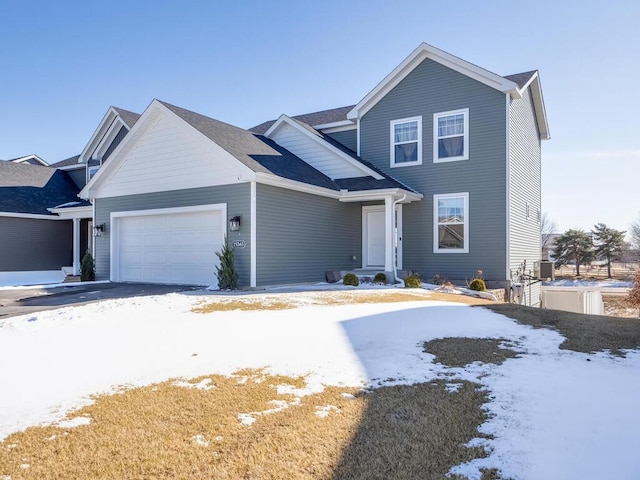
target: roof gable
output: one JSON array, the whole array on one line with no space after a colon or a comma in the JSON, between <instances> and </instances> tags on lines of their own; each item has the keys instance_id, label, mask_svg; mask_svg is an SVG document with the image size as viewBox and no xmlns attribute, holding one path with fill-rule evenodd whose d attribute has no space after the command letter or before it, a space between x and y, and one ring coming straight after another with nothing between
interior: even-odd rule
<instances>
[{"instance_id":1,"label":"roof gable","mask_svg":"<svg viewBox=\"0 0 640 480\"><path fill-rule=\"evenodd\" d=\"M447 67L487 85L500 91L514 95L519 96L516 83L487 70L445 52L423 42L399 65L390 73L372 90L348 112L347 119L354 120L360 118L365 114L388 93L405 78L424 60L428 58Z\"/></svg>"},{"instance_id":2,"label":"roof gable","mask_svg":"<svg viewBox=\"0 0 640 480\"><path fill-rule=\"evenodd\" d=\"M307 124L283 115L265 132L265 136L272 139L332 179L371 176L377 179L384 178L381 174L351 155L347 154L345 150L336 146L337 142L328 142L325 136Z\"/></svg>"},{"instance_id":3,"label":"roof gable","mask_svg":"<svg viewBox=\"0 0 640 480\"><path fill-rule=\"evenodd\" d=\"M86 163L91 159L102 160L103 156L108 156L115 147L113 144L119 142L123 136L121 132L130 130L141 115L123 109L111 106L106 113L78 158L78 163Z\"/></svg>"},{"instance_id":4,"label":"roof gable","mask_svg":"<svg viewBox=\"0 0 640 480\"><path fill-rule=\"evenodd\" d=\"M351 105L347 106L320 111L289 117L317 128L325 127L331 125L344 123L354 125L353 122L347 120L347 114L355 105ZM255 133L264 134L278 119L265 122L250 129L249 130Z\"/></svg>"},{"instance_id":5,"label":"roof gable","mask_svg":"<svg viewBox=\"0 0 640 480\"><path fill-rule=\"evenodd\" d=\"M35 154L28 155L8 160L9 162L18 163L22 163L34 165L45 166L50 166L47 162Z\"/></svg>"},{"instance_id":6,"label":"roof gable","mask_svg":"<svg viewBox=\"0 0 640 480\"><path fill-rule=\"evenodd\" d=\"M178 190L236 183L251 178L252 172L223 148L203 135L198 129L178 115L164 103L154 100L114 151L109 162L104 165L85 187L81 193L82 198L96 198Z\"/></svg>"}]
</instances>

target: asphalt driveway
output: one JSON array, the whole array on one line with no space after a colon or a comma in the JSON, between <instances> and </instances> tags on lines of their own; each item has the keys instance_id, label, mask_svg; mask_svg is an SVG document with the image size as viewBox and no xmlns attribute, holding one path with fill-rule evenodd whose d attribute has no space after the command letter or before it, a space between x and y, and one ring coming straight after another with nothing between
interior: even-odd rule
<instances>
[{"instance_id":1,"label":"asphalt driveway","mask_svg":"<svg viewBox=\"0 0 640 480\"><path fill-rule=\"evenodd\" d=\"M46 310L50 310L66 306L79 305L115 298L126 298L140 296L162 295L167 293L198 290L202 288L185 285L170 285L127 283L91 283L93 284L74 285L51 287L39 287L19 289L0 289L0 319L20 315Z\"/></svg>"}]
</instances>

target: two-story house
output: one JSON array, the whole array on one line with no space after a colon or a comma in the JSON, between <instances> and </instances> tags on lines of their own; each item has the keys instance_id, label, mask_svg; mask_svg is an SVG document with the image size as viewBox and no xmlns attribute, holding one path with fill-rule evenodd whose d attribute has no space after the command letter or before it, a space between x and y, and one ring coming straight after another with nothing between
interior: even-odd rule
<instances>
[{"instance_id":1,"label":"two-story house","mask_svg":"<svg viewBox=\"0 0 640 480\"><path fill-rule=\"evenodd\" d=\"M323 281L326 272L365 269L386 272L391 278L404 268L419 272L426 282L436 275L460 284L480 270L490 285L508 287L518 272L532 272L540 257L541 141L549 136L538 71L502 77L423 43L356 105L292 117L286 115L247 130L156 100L124 131L109 154L109 161L89 171L89 158L84 159L90 180L80 194L93 203L97 278L119 281L207 284L215 283L216 254L226 235L234 247L241 286ZM539 297L529 289L530 304ZM104 120L95 134L105 129Z\"/></svg>"}]
</instances>

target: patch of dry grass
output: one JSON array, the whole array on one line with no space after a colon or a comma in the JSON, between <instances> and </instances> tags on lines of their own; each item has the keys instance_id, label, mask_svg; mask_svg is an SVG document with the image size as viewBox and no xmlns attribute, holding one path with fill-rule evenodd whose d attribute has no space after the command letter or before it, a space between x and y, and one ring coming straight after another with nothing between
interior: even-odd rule
<instances>
[{"instance_id":1,"label":"patch of dry grass","mask_svg":"<svg viewBox=\"0 0 640 480\"><path fill-rule=\"evenodd\" d=\"M484 363L502 364L507 358L513 358L517 356L517 352L509 348L510 343L507 339L485 338L464 338L450 337L446 338L435 339L424 343L424 352L435 355L435 362L451 367L463 367L476 361Z\"/></svg>"},{"instance_id":2,"label":"patch of dry grass","mask_svg":"<svg viewBox=\"0 0 640 480\"><path fill-rule=\"evenodd\" d=\"M10 436L0 444L0 478L25 479L282 479L442 479L452 466L485 455L484 450L467 448L463 445L478 435L476 428L487 419L481 406L487 399L474 383L462 382L457 392L448 392L443 380L411 386L385 387L366 393L352 389L331 387L318 394L300 397L278 391L276 385L304 386L304 380L265 375L260 372L244 371L230 377L214 375L191 380L191 389L173 381L96 398L95 404L81 409L71 416L90 416L91 424L74 428L34 427ZM256 420L250 427L241 423L239 414L250 414Z\"/></svg>"},{"instance_id":3,"label":"patch of dry grass","mask_svg":"<svg viewBox=\"0 0 640 480\"><path fill-rule=\"evenodd\" d=\"M580 314L556 310L538 308L512 304L495 304L485 306L497 313L502 314L515 320L519 323L538 328L552 328L567 338L559 348L588 353L607 350L616 355L624 355L622 349L635 349L640 348L640 319Z\"/></svg>"},{"instance_id":4,"label":"patch of dry grass","mask_svg":"<svg viewBox=\"0 0 640 480\"><path fill-rule=\"evenodd\" d=\"M419 301L441 301L459 303L470 305L483 305L496 303L489 300L464 295L435 292L418 289L410 289L406 290L356 291L341 291L269 294L248 295L240 297L217 297L212 301L203 302L192 310L196 313L207 313L238 310L248 311L255 310L281 310L292 309L310 305L322 305L333 306L355 304L393 303Z\"/></svg>"}]
</instances>

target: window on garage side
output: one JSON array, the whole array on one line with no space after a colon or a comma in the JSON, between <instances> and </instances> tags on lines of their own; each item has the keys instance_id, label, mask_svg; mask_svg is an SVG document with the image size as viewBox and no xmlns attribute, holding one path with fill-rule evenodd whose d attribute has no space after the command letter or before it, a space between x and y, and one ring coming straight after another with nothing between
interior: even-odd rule
<instances>
[{"instance_id":1,"label":"window on garage side","mask_svg":"<svg viewBox=\"0 0 640 480\"><path fill-rule=\"evenodd\" d=\"M390 141L391 147L390 155L391 161L391 167L418 165L422 163L422 121L421 117L413 117L396 120L390 122L391 132L391 137Z\"/></svg>"},{"instance_id":2,"label":"window on garage side","mask_svg":"<svg viewBox=\"0 0 640 480\"><path fill-rule=\"evenodd\" d=\"M438 113L434 114L434 163L462 160L469 159L469 128L468 123L469 109L458 110Z\"/></svg>"},{"instance_id":3,"label":"window on garage side","mask_svg":"<svg viewBox=\"0 0 640 480\"><path fill-rule=\"evenodd\" d=\"M465 193L434 195L434 253L468 253L469 249L469 225L468 202L469 195L466 191Z\"/></svg>"}]
</instances>

